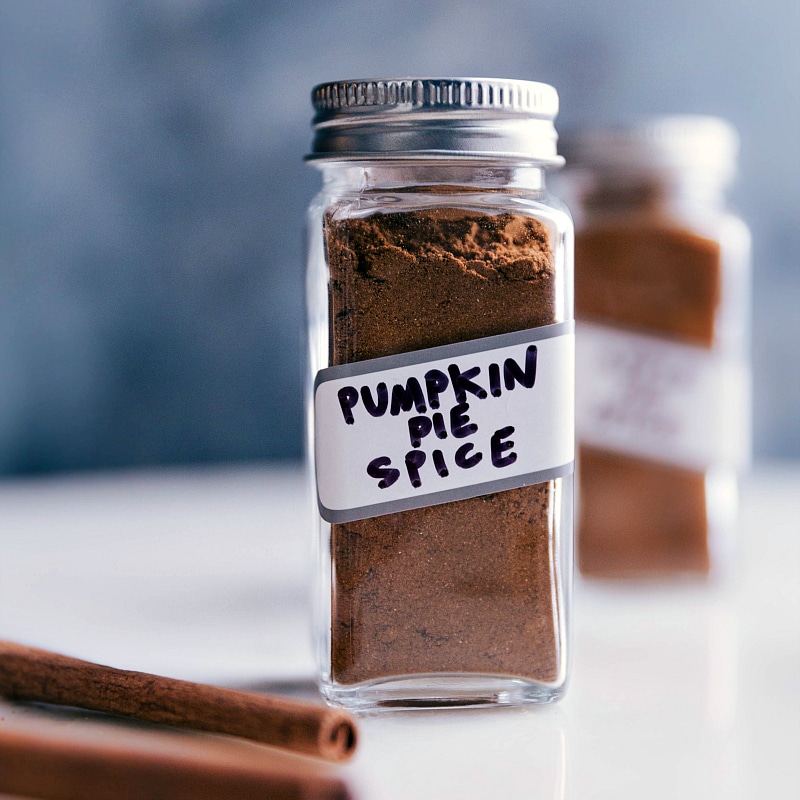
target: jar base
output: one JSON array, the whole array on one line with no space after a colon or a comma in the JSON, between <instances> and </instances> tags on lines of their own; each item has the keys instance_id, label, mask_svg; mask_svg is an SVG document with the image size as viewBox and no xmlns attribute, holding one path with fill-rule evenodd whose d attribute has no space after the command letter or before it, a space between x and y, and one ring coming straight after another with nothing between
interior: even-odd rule
<instances>
[{"instance_id":1,"label":"jar base","mask_svg":"<svg viewBox=\"0 0 800 800\"><path fill-rule=\"evenodd\" d=\"M483 707L488 706L511 706L527 704L547 704L557 701L564 692L564 684L553 685L516 677L472 674L468 675L439 675L388 677L355 685L325 684L321 685L321 692L326 701L331 705L354 711L366 710L377 711Z\"/></svg>"}]
</instances>

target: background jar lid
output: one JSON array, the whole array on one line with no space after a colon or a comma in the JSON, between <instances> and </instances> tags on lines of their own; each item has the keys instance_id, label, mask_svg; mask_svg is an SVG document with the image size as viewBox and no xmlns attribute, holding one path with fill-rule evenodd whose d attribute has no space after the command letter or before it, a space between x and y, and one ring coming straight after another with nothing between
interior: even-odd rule
<instances>
[{"instance_id":1,"label":"background jar lid","mask_svg":"<svg viewBox=\"0 0 800 800\"><path fill-rule=\"evenodd\" d=\"M557 152L557 135L553 122L558 112L558 94L551 85L532 81L472 78L404 78L390 79L341 81L318 85L312 92L314 138L309 160L440 159L461 159L559 166L564 162Z\"/></svg>"},{"instance_id":2,"label":"background jar lid","mask_svg":"<svg viewBox=\"0 0 800 800\"><path fill-rule=\"evenodd\" d=\"M715 116L683 114L646 117L632 122L601 128L589 128L567 134L561 143L569 165L578 168L600 169L608 172L621 173L627 171L664 173L689 171L712 177L724 185L734 177L738 157L739 139L736 129L725 120Z\"/></svg>"}]
</instances>

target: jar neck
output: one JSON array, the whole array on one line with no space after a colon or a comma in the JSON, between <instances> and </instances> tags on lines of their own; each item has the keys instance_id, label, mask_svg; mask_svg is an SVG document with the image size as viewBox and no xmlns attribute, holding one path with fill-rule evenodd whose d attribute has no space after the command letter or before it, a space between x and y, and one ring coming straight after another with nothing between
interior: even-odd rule
<instances>
[{"instance_id":1,"label":"jar neck","mask_svg":"<svg viewBox=\"0 0 800 800\"><path fill-rule=\"evenodd\" d=\"M513 191L543 191L545 186L544 169L539 166L516 166L439 160L427 162L328 162L316 164L322 171L324 188L329 191L363 191L396 189L406 187L478 187L484 190Z\"/></svg>"}]
</instances>

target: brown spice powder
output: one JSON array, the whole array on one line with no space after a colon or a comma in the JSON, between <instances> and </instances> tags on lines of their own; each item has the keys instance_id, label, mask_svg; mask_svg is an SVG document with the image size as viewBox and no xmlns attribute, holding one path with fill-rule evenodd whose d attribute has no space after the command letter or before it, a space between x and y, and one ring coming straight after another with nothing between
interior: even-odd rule
<instances>
[{"instance_id":1,"label":"brown spice powder","mask_svg":"<svg viewBox=\"0 0 800 800\"><path fill-rule=\"evenodd\" d=\"M579 529L578 566L584 573L599 577L640 576L674 573L705 572L709 570L704 474L583 445L580 449L581 500L581 523Z\"/></svg>"},{"instance_id":2,"label":"brown spice powder","mask_svg":"<svg viewBox=\"0 0 800 800\"><path fill-rule=\"evenodd\" d=\"M576 318L601 323L710 348L714 342L716 314L720 298L721 258L719 243L670 224L632 219L625 224L590 227L576 234ZM601 577L642 577L680 573L706 573L710 569L705 473L581 445L579 453L580 504L577 531L578 568L585 574Z\"/></svg>"},{"instance_id":3,"label":"brown spice powder","mask_svg":"<svg viewBox=\"0 0 800 800\"><path fill-rule=\"evenodd\" d=\"M576 275L575 298L576 314L583 318L711 348L714 340L716 313L719 305L721 272L719 243L673 225L633 220L625 224L598 226L579 231L576 236Z\"/></svg>"},{"instance_id":4,"label":"brown spice powder","mask_svg":"<svg viewBox=\"0 0 800 800\"><path fill-rule=\"evenodd\" d=\"M557 500L557 483L553 481L534 486L332 526L332 679L349 684L390 676L432 673L474 673L524 676L545 682L555 680L559 670L558 587L555 582L553 508ZM342 364L555 323L553 256L546 227L537 220L514 214L488 215L451 208L376 214L357 219L326 219L326 236L331 277L332 364Z\"/></svg>"}]
</instances>

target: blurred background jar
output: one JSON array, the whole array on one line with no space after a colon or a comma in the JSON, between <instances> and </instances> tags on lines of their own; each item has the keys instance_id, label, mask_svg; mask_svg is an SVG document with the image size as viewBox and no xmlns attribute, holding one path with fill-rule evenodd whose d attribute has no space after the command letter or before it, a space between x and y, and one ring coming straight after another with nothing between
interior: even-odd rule
<instances>
[{"instance_id":1,"label":"blurred background jar","mask_svg":"<svg viewBox=\"0 0 800 800\"><path fill-rule=\"evenodd\" d=\"M568 165L565 180L576 224L575 307L578 322L576 423L579 448L577 543L578 567L585 576L646 578L712 574L729 562L735 536L738 478L749 462L751 447L749 340L750 274L750 237L746 225L726 208L725 191L734 176L738 147L737 132L722 119L702 116L672 116L647 119L621 128L577 132L562 142Z\"/></svg>"}]
</instances>

